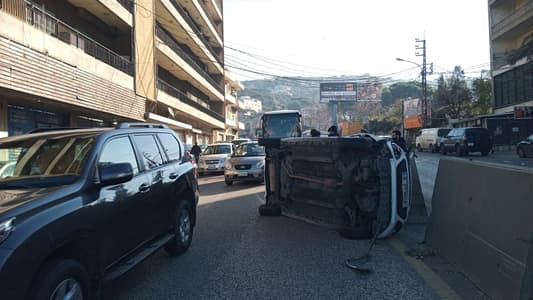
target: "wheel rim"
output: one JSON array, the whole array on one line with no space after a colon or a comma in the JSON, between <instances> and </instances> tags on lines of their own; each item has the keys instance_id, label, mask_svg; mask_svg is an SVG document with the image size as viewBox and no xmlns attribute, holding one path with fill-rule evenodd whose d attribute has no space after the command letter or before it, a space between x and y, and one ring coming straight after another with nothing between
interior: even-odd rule
<instances>
[{"instance_id":1,"label":"wheel rim","mask_svg":"<svg viewBox=\"0 0 533 300\"><path fill-rule=\"evenodd\" d=\"M63 280L61 283L60 282L52 294L49 300L79 300L83 299L83 295L81 287L77 280L71 278Z\"/></svg>"},{"instance_id":2,"label":"wheel rim","mask_svg":"<svg viewBox=\"0 0 533 300\"><path fill-rule=\"evenodd\" d=\"M185 209L181 212L180 216L179 227L178 225L180 239L182 243L186 243L188 240L190 236L190 229L191 227L189 214L187 209Z\"/></svg>"}]
</instances>

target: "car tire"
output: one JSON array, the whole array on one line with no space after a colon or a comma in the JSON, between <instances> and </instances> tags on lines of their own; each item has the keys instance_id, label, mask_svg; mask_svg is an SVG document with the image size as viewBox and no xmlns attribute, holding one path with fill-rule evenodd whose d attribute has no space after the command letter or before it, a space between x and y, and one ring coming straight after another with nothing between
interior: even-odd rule
<instances>
[{"instance_id":1,"label":"car tire","mask_svg":"<svg viewBox=\"0 0 533 300\"><path fill-rule=\"evenodd\" d=\"M260 216L280 216L281 214L281 207L278 205L270 205L262 204L264 205L260 205L258 211Z\"/></svg>"},{"instance_id":2,"label":"car tire","mask_svg":"<svg viewBox=\"0 0 533 300\"><path fill-rule=\"evenodd\" d=\"M455 147L455 155L459 157L462 156L463 152L462 154L461 146L458 144L456 144Z\"/></svg>"},{"instance_id":3,"label":"car tire","mask_svg":"<svg viewBox=\"0 0 533 300\"><path fill-rule=\"evenodd\" d=\"M488 156L488 155L490 151L491 150L483 150L485 151L481 151L482 156Z\"/></svg>"},{"instance_id":4,"label":"car tire","mask_svg":"<svg viewBox=\"0 0 533 300\"><path fill-rule=\"evenodd\" d=\"M78 261L71 259L55 259L45 263L41 269L33 284L29 299L44 300L55 299L55 297L66 298L71 295L73 299L92 299L93 297L90 283L90 279L84 267Z\"/></svg>"},{"instance_id":5,"label":"car tire","mask_svg":"<svg viewBox=\"0 0 533 300\"><path fill-rule=\"evenodd\" d=\"M175 214L174 226L173 230L174 236L164 247L166 252L171 255L178 255L183 253L187 251L192 241L193 234L194 228L192 220L192 212L189 204L186 200L182 200L178 206L177 210Z\"/></svg>"},{"instance_id":6,"label":"car tire","mask_svg":"<svg viewBox=\"0 0 533 300\"><path fill-rule=\"evenodd\" d=\"M444 145L445 144L441 144L439 148L440 152L442 155L446 155L446 149Z\"/></svg>"},{"instance_id":7,"label":"car tire","mask_svg":"<svg viewBox=\"0 0 533 300\"><path fill-rule=\"evenodd\" d=\"M228 179L225 179L225 183L227 186L231 186L233 183L233 181Z\"/></svg>"},{"instance_id":8,"label":"car tire","mask_svg":"<svg viewBox=\"0 0 533 300\"><path fill-rule=\"evenodd\" d=\"M517 153L520 158L524 158L526 157L525 152L520 146L518 149L517 147Z\"/></svg>"}]
</instances>

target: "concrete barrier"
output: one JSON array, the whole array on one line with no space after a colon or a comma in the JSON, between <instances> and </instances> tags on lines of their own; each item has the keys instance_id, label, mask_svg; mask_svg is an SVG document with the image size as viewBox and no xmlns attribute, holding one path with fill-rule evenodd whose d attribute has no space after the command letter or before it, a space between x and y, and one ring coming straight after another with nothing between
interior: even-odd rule
<instances>
[{"instance_id":1,"label":"concrete barrier","mask_svg":"<svg viewBox=\"0 0 533 300\"><path fill-rule=\"evenodd\" d=\"M481 290L494 299L532 299L533 292L533 169L522 168L483 162L473 162L462 159L444 158L440 160L433 196L433 209L429 221L426 238L430 246L434 248L444 257L452 263L478 286Z\"/></svg>"},{"instance_id":2,"label":"concrete barrier","mask_svg":"<svg viewBox=\"0 0 533 300\"><path fill-rule=\"evenodd\" d=\"M428 217L420 180L419 175L414 157L410 157L411 179L411 201L408 219L407 220L407 224L422 224L427 222Z\"/></svg>"}]
</instances>

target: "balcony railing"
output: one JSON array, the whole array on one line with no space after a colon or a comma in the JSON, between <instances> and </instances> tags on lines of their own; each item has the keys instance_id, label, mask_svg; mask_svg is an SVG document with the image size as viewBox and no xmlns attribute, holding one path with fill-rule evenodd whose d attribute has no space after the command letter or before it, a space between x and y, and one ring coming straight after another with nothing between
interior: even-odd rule
<instances>
[{"instance_id":1,"label":"balcony railing","mask_svg":"<svg viewBox=\"0 0 533 300\"><path fill-rule=\"evenodd\" d=\"M533 10L533 0L528 0L530 1L527 1L519 7L509 14L504 16L501 20L494 24L493 24L492 28L494 32L499 32L508 26L512 24L518 20L523 16L529 13Z\"/></svg>"},{"instance_id":2,"label":"balcony railing","mask_svg":"<svg viewBox=\"0 0 533 300\"><path fill-rule=\"evenodd\" d=\"M119 55L97 42L51 15L43 9L29 2L26 2L26 12L25 21L40 30L48 34L57 38L66 43L77 47L89 55L130 75L133 75L133 63L129 60Z\"/></svg>"},{"instance_id":3,"label":"balcony railing","mask_svg":"<svg viewBox=\"0 0 533 300\"><path fill-rule=\"evenodd\" d=\"M214 29L217 35L221 36L220 31L219 33L218 28L214 20L213 20L208 12L207 4L202 0L199 1L199 2L201 5L206 14L206 16L208 20Z\"/></svg>"},{"instance_id":4,"label":"balcony railing","mask_svg":"<svg viewBox=\"0 0 533 300\"><path fill-rule=\"evenodd\" d=\"M210 45L208 42L208 38L203 34L196 24L192 19L188 12L180 6L176 0L172 0L171 2L173 5L184 18L185 20L193 30L197 36L201 39L206 47L211 53L215 58L220 65L223 65L222 60L220 57Z\"/></svg>"},{"instance_id":5,"label":"balcony railing","mask_svg":"<svg viewBox=\"0 0 533 300\"><path fill-rule=\"evenodd\" d=\"M206 71L202 69L194 59L182 49L176 41L167 33L162 28L158 23L156 26L156 35L168 46L191 66L204 78L220 92L223 93L223 89L221 83L217 83Z\"/></svg>"},{"instance_id":6,"label":"balcony railing","mask_svg":"<svg viewBox=\"0 0 533 300\"><path fill-rule=\"evenodd\" d=\"M131 13L133 14L134 10L134 1L136 0L118 0L119 4L120 4L127 10Z\"/></svg>"},{"instance_id":7,"label":"balcony railing","mask_svg":"<svg viewBox=\"0 0 533 300\"><path fill-rule=\"evenodd\" d=\"M158 78L157 84L158 88L168 94L178 99L184 103L189 105L201 111L222 122L225 121L224 117L220 114L205 107L199 103L193 100L189 97L183 92L162 80Z\"/></svg>"}]
</instances>

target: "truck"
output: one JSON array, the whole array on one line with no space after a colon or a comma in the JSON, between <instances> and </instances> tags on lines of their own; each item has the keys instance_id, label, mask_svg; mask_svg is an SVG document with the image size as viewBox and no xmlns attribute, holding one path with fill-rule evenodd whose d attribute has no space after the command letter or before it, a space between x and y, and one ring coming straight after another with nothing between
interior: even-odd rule
<instances>
[{"instance_id":1,"label":"truck","mask_svg":"<svg viewBox=\"0 0 533 300\"><path fill-rule=\"evenodd\" d=\"M392 141L369 134L357 134L340 137L302 137L302 118L299 111L285 111L265 112L261 119L262 130L258 140L259 144L265 147L265 203L259 207L259 215L264 216L277 216L282 215L325 226L337 230L342 237L354 239L384 238L399 230L407 220L410 208L412 180L408 155Z\"/></svg>"}]
</instances>

